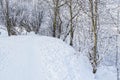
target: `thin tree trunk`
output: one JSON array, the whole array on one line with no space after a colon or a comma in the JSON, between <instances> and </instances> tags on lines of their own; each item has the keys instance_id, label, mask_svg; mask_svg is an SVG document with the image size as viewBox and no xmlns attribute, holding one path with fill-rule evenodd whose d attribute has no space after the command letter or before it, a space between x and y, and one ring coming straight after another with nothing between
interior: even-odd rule
<instances>
[{"instance_id":1,"label":"thin tree trunk","mask_svg":"<svg viewBox=\"0 0 120 80\"><path fill-rule=\"evenodd\" d=\"M8 33L8 36L11 36L11 22L9 18L9 4L8 0L5 0L5 13L6 25Z\"/></svg>"},{"instance_id":2,"label":"thin tree trunk","mask_svg":"<svg viewBox=\"0 0 120 80\"><path fill-rule=\"evenodd\" d=\"M70 14L70 45L73 46L73 37L74 33L73 28L73 15L72 4L72 0L70 0L70 6L69 4Z\"/></svg>"},{"instance_id":3,"label":"thin tree trunk","mask_svg":"<svg viewBox=\"0 0 120 80\"><path fill-rule=\"evenodd\" d=\"M119 51L118 46L118 35L119 29L118 31L119 27L119 9L117 13L118 14L117 17L118 18L117 21L117 28L116 41L116 68L117 76L117 80L120 80L119 77L119 63L118 65L119 61L119 54L118 49ZM118 8L119 6L120 0L119 0L118 4Z\"/></svg>"},{"instance_id":4,"label":"thin tree trunk","mask_svg":"<svg viewBox=\"0 0 120 80\"><path fill-rule=\"evenodd\" d=\"M92 25L93 39L93 47L92 51L93 49L93 54L91 53L93 57L93 62L91 63L93 68L93 73L96 73L97 69L97 54L98 56L97 49L97 36L98 38L97 33L97 27L98 13L98 1L97 0L93 1L95 0L89 0L90 6L91 19Z\"/></svg>"},{"instance_id":5,"label":"thin tree trunk","mask_svg":"<svg viewBox=\"0 0 120 80\"><path fill-rule=\"evenodd\" d=\"M59 0L55 0L54 3L54 14L53 27L53 37L56 37L56 33L57 23L57 19L59 8L58 10L59 6Z\"/></svg>"}]
</instances>

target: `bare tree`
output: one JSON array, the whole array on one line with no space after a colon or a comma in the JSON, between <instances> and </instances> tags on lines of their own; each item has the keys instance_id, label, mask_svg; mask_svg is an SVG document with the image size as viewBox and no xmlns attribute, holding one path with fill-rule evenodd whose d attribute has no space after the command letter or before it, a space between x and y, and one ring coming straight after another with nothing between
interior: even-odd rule
<instances>
[{"instance_id":1,"label":"bare tree","mask_svg":"<svg viewBox=\"0 0 120 80\"><path fill-rule=\"evenodd\" d=\"M97 64L98 60L99 57L98 56L97 45L97 41L98 43L97 38L98 38L97 31L98 27L97 29L98 25L98 0L89 0L89 5L91 17L90 17L92 25L91 27L92 31L92 37L93 43L92 52L89 54L91 63L93 68L93 73L96 73L97 69L97 68L98 62Z\"/></svg>"},{"instance_id":2,"label":"bare tree","mask_svg":"<svg viewBox=\"0 0 120 80\"><path fill-rule=\"evenodd\" d=\"M81 9L80 4L77 4L80 2L77 0L66 0L68 7L70 17L69 15L70 19L69 20L70 31L69 29L70 39L70 45L73 46L73 42L74 34L75 26L76 22L75 24L75 19L79 18L78 17L79 12Z\"/></svg>"},{"instance_id":3,"label":"bare tree","mask_svg":"<svg viewBox=\"0 0 120 80\"><path fill-rule=\"evenodd\" d=\"M8 34L8 36L11 36L12 35L11 30L11 26L12 28L11 24L9 11L9 0L2 0L1 3L2 11L4 15L5 22Z\"/></svg>"},{"instance_id":4,"label":"bare tree","mask_svg":"<svg viewBox=\"0 0 120 80\"><path fill-rule=\"evenodd\" d=\"M117 80L119 80L119 54L118 49L119 51L118 46L118 34L116 34L116 62L115 60L116 64L116 68L117 76ZM117 33L118 31L118 26L117 28Z\"/></svg>"},{"instance_id":5,"label":"bare tree","mask_svg":"<svg viewBox=\"0 0 120 80\"><path fill-rule=\"evenodd\" d=\"M119 17L120 13L119 11L120 11L119 9L117 12L117 23L116 28L117 28L116 41L116 66L117 76L117 80L120 80L119 77L119 50L118 43L119 35L118 37L119 31L119 19L120 15ZM120 1L120 0L119 0L118 5L118 10L120 6L119 7Z\"/></svg>"},{"instance_id":6,"label":"bare tree","mask_svg":"<svg viewBox=\"0 0 120 80\"><path fill-rule=\"evenodd\" d=\"M57 37L60 38L61 32L62 20L61 19L60 12L60 8L65 5L66 2L62 3L61 2L63 1L59 0L52 0L54 8L53 6L53 14L54 12L53 19L53 37ZM58 31L58 32L57 33L57 31Z\"/></svg>"},{"instance_id":7,"label":"bare tree","mask_svg":"<svg viewBox=\"0 0 120 80\"><path fill-rule=\"evenodd\" d=\"M34 5L34 10L32 12L32 17L33 17L31 21L31 25L33 28L33 32L34 30L35 34L38 34L41 26L44 15L43 7L41 7L42 2L41 1L37 1L36 5Z\"/></svg>"}]
</instances>

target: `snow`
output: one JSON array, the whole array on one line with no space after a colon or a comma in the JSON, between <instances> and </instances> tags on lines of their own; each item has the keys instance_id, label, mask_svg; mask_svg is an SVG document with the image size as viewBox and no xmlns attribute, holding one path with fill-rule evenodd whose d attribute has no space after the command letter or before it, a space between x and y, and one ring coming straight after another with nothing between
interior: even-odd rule
<instances>
[{"instance_id":1,"label":"snow","mask_svg":"<svg viewBox=\"0 0 120 80\"><path fill-rule=\"evenodd\" d=\"M107 66L101 65L99 66L96 74L94 75L92 72L92 68L89 61L87 57L81 53L80 54L76 52L73 48L66 44L62 41L58 39L44 36L39 36L34 34L36 33L32 32L27 34L28 35L16 36L7 37L7 32L1 26L0 32L2 33L0 36L0 80L116 80L116 68L113 66Z\"/></svg>"},{"instance_id":2,"label":"snow","mask_svg":"<svg viewBox=\"0 0 120 80\"><path fill-rule=\"evenodd\" d=\"M91 67L86 57L83 55L78 56L73 48L66 44L62 41L54 38L42 36L32 35L25 36L24 34L24 36L20 36L4 37L0 37L0 80L94 80L94 75L92 74Z\"/></svg>"},{"instance_id":3,"label":"snow","mask_svg":"<svg viewBox=\"0 0 120 80\"><path fill-rule=\"evenodd\" d=\"M6 28L1 25L0 26L0 37L3 36L1 37L5 36L4 37L8 35L7 32Z\"/></svg>"},{"instance_id":4,"label":"snow","mask_svg":"<svg viewBox=\"0 0 120 80\"><path fill-rule=\"evenodd\" d=\"M96 80L117 80L116 75L117 75L116 72L115 67L111 66L106 66L108 67L104 66L101 66L103 67L99 67L95 77Z\"/></svg>"}]
</instances>

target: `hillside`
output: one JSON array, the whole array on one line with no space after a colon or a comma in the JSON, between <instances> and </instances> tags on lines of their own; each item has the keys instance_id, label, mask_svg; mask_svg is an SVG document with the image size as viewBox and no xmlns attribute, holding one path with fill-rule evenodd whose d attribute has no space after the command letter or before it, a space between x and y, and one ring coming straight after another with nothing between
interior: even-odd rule
<instances>
[{"instance_id":1,"label":"hillside","mask_svg":"<svg viewBox=\"0 0 120 80\"><path fill-rule=\"evenodd\" d=\"M31 35L33 36L28 35L30 36L21 36L5 37L1 37L0 42L0 80L93 80L93 77L90 65L89 64L85 58L83 62L83 60L84 56L78 57L74 54L76 53L73 48L63 42L63 41L53 38L41 36ZM87 78L86 76L87 73Z\"/></svg>"}]
</instances>

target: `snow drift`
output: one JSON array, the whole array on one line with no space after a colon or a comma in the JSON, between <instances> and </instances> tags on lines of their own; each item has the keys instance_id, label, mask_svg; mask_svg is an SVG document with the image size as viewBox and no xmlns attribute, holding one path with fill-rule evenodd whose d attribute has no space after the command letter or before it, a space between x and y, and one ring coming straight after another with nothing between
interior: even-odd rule
<instances>
[{"instance_id":1,"label":"snow drift","mask_svg":"<svg viewBox=\"0 0 120 80\"><path fill-rule=\"evenodd\" d=\"M86 68L88 63L77 57L73 48L66 44L62 41L54 38L39 36L35 36L28 36L6 37L0 38L0 80L93 80L93 78L92 74L89 69L91 68Z\"/></svg>"}]
</instances>

